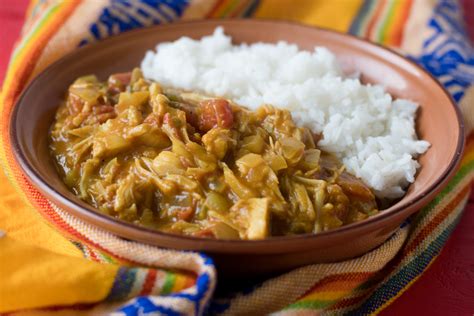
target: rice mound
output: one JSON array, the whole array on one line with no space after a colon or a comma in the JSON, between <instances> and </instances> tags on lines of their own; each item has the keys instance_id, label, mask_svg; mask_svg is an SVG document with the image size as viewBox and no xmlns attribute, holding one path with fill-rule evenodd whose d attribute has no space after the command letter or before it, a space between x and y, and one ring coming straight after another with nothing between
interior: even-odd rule
<instances>
[{"instance_id":1,"label":"rice mound","mask_svg":"<svg viewBox=\"0 0 474 316\"><path fill-rule=\"evenodd\" d=\"M418 140L415 129L415 118L418 105L412 101L401 99L394 100L380 85L364 85L357 78L343 74L334 55L325 47L315 47L314 52L300 51L297 46L283 42L272 44L263 43L232 45L231 38L225 35L223 29L219 26L212 35L198 40L183 37L173 42L161 43L156 47L156 52L148 50L141 64L141 68L146 78L155 80L166 86L203 92L207 94L226 97L253 110L265 103L289 110L297 123L323 135L318 145L321 149L336 154L350 171L375 190L377 197L391 199L401 197L407 185L413 181L418 166L417 156L425 152L430 145L427 141Z\"/></svg>"}]
</instances>

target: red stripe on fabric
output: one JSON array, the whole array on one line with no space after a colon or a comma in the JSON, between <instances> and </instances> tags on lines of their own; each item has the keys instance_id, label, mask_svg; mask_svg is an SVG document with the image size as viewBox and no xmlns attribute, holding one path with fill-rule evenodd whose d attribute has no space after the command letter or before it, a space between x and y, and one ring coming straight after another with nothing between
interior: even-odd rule
<instances>
[{"instance_id":1,"label":"red stripe on fabric","mask_svg":"<svg viewBox=\"0 0 474 316\"><path fill-rule=\"evenodd\" d=\"M413 0L406 0L407 2L400 12L400 16L397 20L397 25L392 26L392 29L395 29L394 33L392 37L392 44L396 46L400 46L404 35L404 29L403 25L407 19L410 11L413 4Z\"/></svg>"},{"instance_id":2,"label":"red stripe on fabric","mask_svg":"<svg viewBox=\"0 0 474 316\"><path fill-rule=\"evenodd\" d=\"M219 0L213 7L210 12L206 15L206 18L210 18L214 16L214 15L219 9L226 1L227 0Z\"/></svg>"},{"instance_id":3,"label":"red stripe on fabric","mask_svg":"<svg viewBox=\"0 0 474 316\"><path fill-rule=\"evenodd\" d=\"M370 38L372 32L378 19L383 11L383 9L387 4L387 0L380 0L377 2L377 6L378 5L374 14L369 22L364 35L363 36L363 37L368 38Z\"/></svg>"},{"instance_id":4,"label":"red stripe on fabric","mask_svg":"<svg viewBox=\"0 0 474 316\"><path fill-rule=\"evenodd\" d=\"M94 249L90 249L91 258L93 261L100 262L100 260L95 253L95 250Z\"/></svg>"},{"instance_id":5,"label":"red stripe on fabric","mask_svg":"<svg viewBox=\"0 0 474 316\"><path fill-rule=\"evenodd\" d=\"M151 293L155 283L157 275L157 271L153 269L152 269L148 271L143 287L142 292L141 290L140 295L148 295Z\"/></svg>"},{"instance_id":6,"label":"red stripe on fabric","mask_svg":"<svg viewBox=\"0 0 474 316\"><path fill-rule=\"evenodd\" d=\"M468 151L474 150L474 133L471 133L467 138L466 140L465 153L470 152Z\"/></svg>"}]
</instances>

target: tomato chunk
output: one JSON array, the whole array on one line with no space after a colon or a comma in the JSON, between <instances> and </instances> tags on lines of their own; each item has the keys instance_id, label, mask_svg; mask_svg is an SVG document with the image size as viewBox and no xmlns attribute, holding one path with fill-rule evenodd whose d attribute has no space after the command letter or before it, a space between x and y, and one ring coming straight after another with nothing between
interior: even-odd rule
<instances>
[{"instance_id":1,"label":"tomato chunk","mask_svg":"<svg viewBox=\"0 0 474 316\"><path fill-rule=\"evenodd\" d=\"M108 80L108 87L110 92L115 93L119 93L125 91L126 86L130 83L131 77L131 72L126 72L124 73L117 73L110 76Z\"/></svg>"},{"instance_id":2,"label":"tomato chunk","mask_svg":"<svg viewBox=\"0 0 474 316\"><path fill-rule=\"evenodd\" d=\"M213 128L217 127L226 128L231 128L233 124L233 113L229 102L223 99L212 99L203 101L199 104L198 117L198 129L201 131L206 132Z\"/></svg>"}]
</instances>

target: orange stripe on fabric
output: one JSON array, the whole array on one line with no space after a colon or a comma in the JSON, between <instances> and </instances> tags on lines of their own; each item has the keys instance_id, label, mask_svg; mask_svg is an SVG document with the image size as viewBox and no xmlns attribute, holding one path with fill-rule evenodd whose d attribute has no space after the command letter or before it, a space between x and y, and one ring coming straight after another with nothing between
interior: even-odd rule
<instances>
[{"instance_id":1,"label":"orange stripe on fabric","mask_svg":"<svg viewBox=\"0 0 474 316\"><path fill-rule=\"evenodd\" d=\"M344 291L353 289L354 287L367 280L370 276L368 276L365 278L347 279L335 280L326 284L322 284L319 287L313 290L319 292L326 291L340 291L338 290ZM308 294L311 295L312 293Z\"/></svg>"},{"instance_id":2,"label":"orange stripe on fabric","mask_svg":"<svg viewBox=\"0 0 474 316\"><path fill-rule=\"evenodd\" d=\"M467 138L465 147L464 154L461 161L461 166L465 165L465 164L469 163L474 160L474 134L472 135L471 135Z\"/></svg>"},{"instance_id":3,"label":"orange stripe on fabric","mask_svg":"<svg viewBox=\"0 0 474 316\"><path fill-rule=\"evenodd\" d=\"M379 1L378 1L376 10L375 10L374 14L369 22L365 32L365 34L363 34L363 37L369 38L375 26L378 19L381 15L385 6L387 5L387 0L381 0Z\"/></svg>"},{"instance_id":4,"label":"orange stripe on fabric","mask_svg":"<svg viewBox=\"0 0 474 316\"><path fill-rule=\"evenodd\" d=\"M397 267L393 264L385 266L382 270L377 272L367 280L371 284L364 283L363 288L358 288L345 298L340 299L333 305L328 310L336 310L345 309L356 306L366 299L371 294L374 289L378 287L386 275L388 275Z\"/></svg>"},{"instance_id":5,"label":"orange stripe on fabric","mask_svg":"<svg viewBox=\"0 0 474 316\"><path fill-rule=\"evenodd\" d=\"M224 6L227 1L228 0L219 0L214 6L211 10L206 16L208 18L214 17L217 12Z\"/></svg>"},{"instance_id":6,"label":"orange stripe on fabric","mask_svg":"<svg viewBox=\"0 0 474 316\"><path fill-rule=\"evenodd\" d=\"M387 44L394 46L400 46L403 38L404 24L408 17L410 10L412 6L413 2L412 0L406 0L402 2L402 6L395 14L393 25L390 28L388 35ZM401 1L403 0L398 0Z\"/></svg>"},{"instance_id":7,"label":"orange stripe on fabric","mask_svg":"<svg viewBox=\"0 0 474 316\"><path fill-rule=\"evenodd\" d=\"M35 11L40 11L42 7L43 11L46 7L46 5L41 6L38 4L39 0L31 0L27 8L25 16L25 23L23 27L21 35L25 34L38 18L39 14L38 13L40 12L32 12Z\"/></svg>"},{"instance_id":8,"label":"orange stripe on fabric","mask_svg":"<svg viewBox=\"0 0 474 316\"><path fill-rule=\"evenodd\" d=\"M343 273L329 276L322 279L311 287L311 288L300 297L300 299L310 294L315 291L319 290L319 288L323 288L334 282L345 282L347 283L356 282L360 283L368 279L374 272L355 272L353 273Z\"/></svg>"},{"instance_id":9,"label":"orange stripe on fabric","mask_svg":"<svg viewBox=\"0 0 474 316\"><path fill-rule=\"evenodd\" d=\"M157 275L157 271L153 269L149 269L148 272L144 282L142 290L139 295L147 295L151 293L155 283Z\"/></svg>"},{"instance_id":10,"label":"orange stripe on fabric","mask_svg":"<svg viewBox=\"0 0 474 316\"><path fill-rule=\"evenodd\" d=\"M194 285L195 283L195 276L190 274L185 274L186 278L184 284L184 288L188 288Z\"/></svg>"},{"instance_id":11,"label":"orange stripe on fabric","mask_svg":"<svg viewBox=\"0 0 474 316\"><path fill-rule=\"evenodd\" d=\"M474 134L471 134L466 140L465 152L467 153L473 151L474 151Z\"/></svg>"},{"instance_id":12,"label":"orange stripe on fabric","mask_svg":"<svg viewBox=\"0 0 474 316\"><path fill-rule=\"evenodd\" d=\"M464 155L463 156L461 160L461 167L462 167L474 161L474 150L472 149L469 151L466 150Z\"/></svg>"},{"instance_id":13,"label":"orange stripe on fabric","mask_svg":"<svg viewBox=\"0 0 474 316\"><path fill-rule=\"evenodd\" d=\"M37 4L38 0L30 0L30 1L27 7L26 14L27 18L29 15L30 17L34 8Z\"/></svg>"}]
</instances>

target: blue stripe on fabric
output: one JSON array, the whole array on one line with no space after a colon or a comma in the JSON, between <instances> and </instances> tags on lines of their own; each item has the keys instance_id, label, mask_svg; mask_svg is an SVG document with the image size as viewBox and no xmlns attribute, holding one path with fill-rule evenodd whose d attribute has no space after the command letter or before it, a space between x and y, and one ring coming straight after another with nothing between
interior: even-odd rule
<instances>
[{"instance_id":1,"label":"blue stripe on fabric","mask_svg":"<svg viewBox=\"0 0 474 316\"><path fill-rule=\"evenodd\" d=\"M119 3L127 7L131 8L133 6L131 5L129 0L116 0L116 3Z\"/></svg>"},{"instance_id":2,"label":"blue stripe on fabric","mask_svg":"<svg viewBox=\"0 0 474 316\"><path fill-rule=\"evenodd\" d=\"M470 43L463 28L462 20L458 3L452 0L440 0L434 10L433 16L430 20L428 25L433 31L433 35L424 42L422 53L419 57L414 59L428 71L437 77L443 77L444 85L452 94L453 99L458 102L463 98L465 90L474 83L474 49ZM439 42L434 48L432 44L435 41Z\"/></svg>"},{"instance_id":3,"label":"blue stripe on fabric","mask_svg":"<svg viewBox=\"0 0 474 316\"><path fill-rule=\"evenodd\" d=\"M158 315L158 312L160 315L175 316L179 316L182 314L176 311L171 308L159 305L155 305L149 298L145 297L139 297L134 300L134 304L131 304L119 310L121 312L128 316L145 315Z\"/></svg>"},{"instance_id":4,"label":"blue stripe on fabric","mask_svg":"<svg viewBox=\"0 0 474 316\"><path fill-rule=\"evenodd\" d=\"M89 26L89 37L81 40L79 46L85 45L93 40L98 40L130 30L146 26L167 22L171 22L181 17L185 10L189 4L189 0L177 0L173 1L167 0L110 0L109 4L103 8L96 21Z\"/></svg>"},{"instance_id":5,"label":"blue stripe on fabric","mask_svg":"<svg viewBox=\"0 0 474 316\"><path fill-rule=\"evenodd\" d=\"M112 287L108 295L105 300L108 301L118 301L127 298L135 281L136 277L137 270L133 268L120 267L116 274L114 282Z\"/></svg>"},{"instance_id":6,"label":"blue stripe on fabric","mask_svg":"<svg viewBox=\"0 0 474 316\"><path fill-rule=\"evenodd\" d=\"M184 298L194 303L196 312L198 315L206 307L202 305L203 299L205 295L209 289L210 283L210 278L207 273L203 273L197 278L196 282L196 286L197 290L195 294L187 293L180 293L170 294L169 297Z\"/></svg>"},{"instance_id":7,"label":"blue stripe on fabric","mask_svg":"<svg viewBox=\"0 0 474 316\"><path fill-rule=\"evenodd\" d=\"M348 33L355 35L360 35L361 28L362 24L366 17L366 16L370 11L373 5L374 0L364 0L364 1L357 14L349 29Z\"/></svg>"},{"instance_id":8,"label":"blue stripe on fabric","mask_svg":"<svg viewBox=\"0 0 474 316\"><path fill-rule=\"evenodd\" d=\"M206 293L210 291L210 287L211 279L208 273L203 273L197 277L195 288L196 286L196 293L176 293L167 295L167 297L171 297L184 299L189 301L193 303L196 315L201 315L207 306L203 304L209 303L204 300ZM149 300L147 301L138 300L134 300L133 303L124 306L119 310L125 313L130 313L130 315L136 315L132 313L138 312L142 312L142 308L141 303L153 304L156 308L160 308L161 306L155 304ZM213 262L211 258L203 254L199 253L198 255L202 258L203 265L208 266L213 266ZM147 307L147 308L151 308L148 304Z\"/></svg>"},{"instance_id":9,"label":"blue stripe on fabric","mask_svg":"<svg viewBox=\"0 0 474 316\"><path fill-rule=\"evenodd\" d=\"M248 8L243 12L242 16L245 17L251 17L257 9L260 4L260 0L253 0Z\"/></svg>"},{"instance_id":10,"label":"blue stripe on fabric","mask_svg":"<svg viewBox=\"0 0 474 316\"><path fill-rule=\"evenodd\" d=\"M443 5L442 4L440 8L435 10L435 12L439 14L438 19L442 20L446 23L448 23L450 27L451 27L457 32L461 34L465 35L466 33L463 26L457 20L452 18L452 17L445 13L443 9ZM450 7L444 6L444 10L445 9Z\"/></svg>"},{"instance_id":11,"label":"blue stripe on fabric","mask_svg":"<svg viewBox=\"0 0 474 316\"><path fill-rule=\"evenodd\" d=\"M204 254L200 253L199 254L200 256L203 260L203 264L206 265L210 265L214 266L214 264L212 258Z\"/></svg>"}]
</instances>

